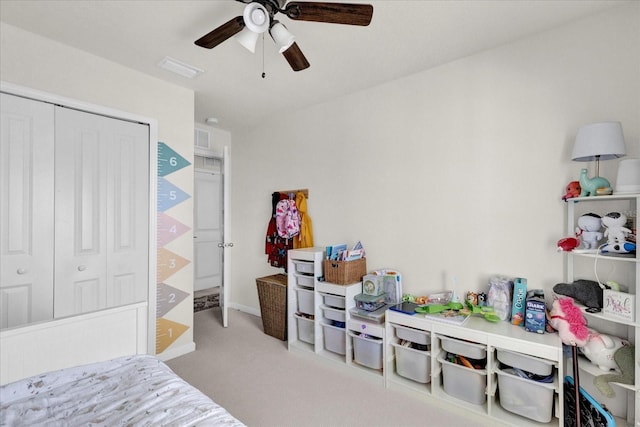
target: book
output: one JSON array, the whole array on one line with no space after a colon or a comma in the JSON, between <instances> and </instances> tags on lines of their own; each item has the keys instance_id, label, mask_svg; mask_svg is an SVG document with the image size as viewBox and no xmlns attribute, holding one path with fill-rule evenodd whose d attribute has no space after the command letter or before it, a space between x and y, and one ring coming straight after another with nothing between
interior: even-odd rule
<instances>
[{"instance_id":1,"label":"book","mask_svg":"<svg viewBox=\"0 0 640 427\"><path fill-rule=\"evenodd\" d=\"M425 313L424 316L426 320L432 320L440 322L453 324L461 326L467 321L470 316L470 313L464 313L454 310L447 310L437 313Z\"/></svg>"}]
</instances>

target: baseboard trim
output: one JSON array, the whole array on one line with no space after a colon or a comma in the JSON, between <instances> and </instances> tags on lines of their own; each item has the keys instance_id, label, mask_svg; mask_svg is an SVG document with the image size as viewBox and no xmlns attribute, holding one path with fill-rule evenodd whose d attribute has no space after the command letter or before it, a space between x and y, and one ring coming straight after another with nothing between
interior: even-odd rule
<instances>
[{"instance_id":1,"label":"baseboard trim","mask_svg":"<svg viewBox=\"0 0 640 427\"><path fill-rule=\"evenodd\" d=\"M238 304L234 303L229 303L229 308L238 310L242 312L260 317L261 317L261 313L259 309L256 309L252 307Z\"/></svg>"}]
</instances>

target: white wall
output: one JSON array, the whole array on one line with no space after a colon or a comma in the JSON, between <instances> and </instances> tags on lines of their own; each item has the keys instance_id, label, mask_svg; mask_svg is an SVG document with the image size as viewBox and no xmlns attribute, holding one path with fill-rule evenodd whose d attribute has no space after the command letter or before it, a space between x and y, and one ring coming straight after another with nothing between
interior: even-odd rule
<instances>
[{"instance_id":1,"label":"white wall","mask_svg":"<svg viewBox=\"0 0 640 427\"><path fill-rule=\"evenodd\" d=\"M556 241L566 235L562 197L567 182L578 178L579 169L588 165L569 160L578 127L594 121L620 120L624 128L628 157L639 157L640 117L640 4L636 2L532 37L334 101L289 114L286 120L269 122L234 137L233 178L234 248L232 300L239 306L260 310L254 278L282 271L270 267L263 252L265 233L271 210L271 192L282 189L309 188L309 207L317 245L364 242L368 269L391 267L403 273L405 291L419 295L452 286L454 276L458 293L485 288L489 277L497 273L528 278L529 287L550 289L563 278L563 257L555 251ZM618 160L601 163L601 175L615 182ZM588 164L592 176L595 165Z\"/></svg>"},{"instance_id":2,"label":"white wall","mask_svg":"<svg viewBox=\"0 0 640 427\"><path fill-rule=\"evenodd\" d=\"M191 162L193 158L194 93L190 90L179 87L145 75L101 58L2 23L0 27L0 80L33 89L150 118L156 119L158 124L158 138ZM163 317L168 320L184 325L187 329L167 350L180 352L181 348L188 349L193 348L193 304L192 300L193 270L189 260L193 260L192 233L187 233L165 246L166 248L188 260L188 264L165 281L169 285L186 292L189 296ZM189 166L172 174L168 178L171 182L189 195L193 194L193 168ZM190 228L193 224L193 202L189 199L165 212Z\"/></svg>"}]
</instances>

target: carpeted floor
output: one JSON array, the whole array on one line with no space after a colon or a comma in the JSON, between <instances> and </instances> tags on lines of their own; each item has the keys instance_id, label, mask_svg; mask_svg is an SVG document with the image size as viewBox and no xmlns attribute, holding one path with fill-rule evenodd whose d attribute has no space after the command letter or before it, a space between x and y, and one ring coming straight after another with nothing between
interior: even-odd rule
<instances>
[{"instance_id":1,"label":"carpeted floor","mask_svg":"<svg viewBox=\"0 0 640 427\"><path fill-rule=\"evenodd\" d=\"M219 306L219 295L217 292L216 294L206 295L199 297L194 297L194 313Z\"/></svg>"}]
</instances>

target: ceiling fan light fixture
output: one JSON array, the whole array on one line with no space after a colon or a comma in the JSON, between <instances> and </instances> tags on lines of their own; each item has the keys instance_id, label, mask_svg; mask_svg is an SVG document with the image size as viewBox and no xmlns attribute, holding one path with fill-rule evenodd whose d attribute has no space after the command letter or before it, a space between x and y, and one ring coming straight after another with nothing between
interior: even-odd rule
<instances>
[{"instance_id":1,"label":"ceiling fan light fixture","mask_svg":"<svg viewBox=\"0 0 640 427\"><path fill-rule=\"evenodd\" d=\"M240 44L252 53L255 53L255 50L259 36L259 34L250 30L249 28L244 28L241 32L234 37Z\"/></svg>"},{"instance_id":2,"label":"ceiling fan light fixture","mask_svg":"<svg viewBox=\"0 0 640 427\"><path fill-rule=\"evenodd\" d=\"M245 8L243 12L243 19L246 26L248 28L252 31L259 34L263 33L269 29L269 15L265 7L258 3L249 3Z\"/></svg>"},{"instance_id":3,"label":"ceiling fan light fixture","mask_svg":"<svg viewBox=\"0 0 640 427\"><path fill-rule=\"evenodd\" d=\"M276 44L278 49L279 53L282 53L290 47L295 41L295 36L291 33L288 30L285 26L278 21L274 21L274 22L269 31L271 36Z\"/></svg>"}]
</instances>

